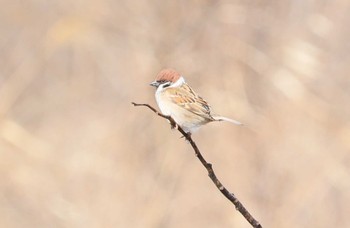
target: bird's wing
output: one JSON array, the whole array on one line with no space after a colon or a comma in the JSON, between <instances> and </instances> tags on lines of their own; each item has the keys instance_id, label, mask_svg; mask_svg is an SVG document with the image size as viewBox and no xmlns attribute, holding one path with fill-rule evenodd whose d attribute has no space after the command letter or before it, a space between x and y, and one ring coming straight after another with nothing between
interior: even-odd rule
<instances>
[{"instance_id":1,"label":"bird's wing","mask_svg":"<svg viewBox=\"0 0 350 228\"><path fill-rule=\"evenodd\" d=\"M165 92L168 93L169 99L170 97L171 102L197 115L210 119L212 119L210 112L210 107L206 101L201 97L196 94L185 82L182 86L173 88L174 87L167 88Z\"/></svg>"}]
</instances>

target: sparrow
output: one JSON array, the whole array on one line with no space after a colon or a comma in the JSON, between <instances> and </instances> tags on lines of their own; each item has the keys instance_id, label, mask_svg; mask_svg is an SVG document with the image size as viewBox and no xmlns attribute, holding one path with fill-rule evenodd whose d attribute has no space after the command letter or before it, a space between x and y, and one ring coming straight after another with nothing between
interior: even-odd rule
<instances>
[{"instance_id":1,"label":"sparrow","mask_svg":"<svg viewBox=\"0 0 350 228\"><path fill-rule=\"evenodd\" d=\"M212 114L209 104L190 87L185 81L184 77L179 74L178 72L173 69L163 69L158 74L155 80L149 85L156 87L155 98L162 115L171 116L178 125L187 133L192 133L199 129L202 126L208 123L216 121L226 121L238 125L243 125L238 121L225 117Z\"/></svg>"}]
</instances>

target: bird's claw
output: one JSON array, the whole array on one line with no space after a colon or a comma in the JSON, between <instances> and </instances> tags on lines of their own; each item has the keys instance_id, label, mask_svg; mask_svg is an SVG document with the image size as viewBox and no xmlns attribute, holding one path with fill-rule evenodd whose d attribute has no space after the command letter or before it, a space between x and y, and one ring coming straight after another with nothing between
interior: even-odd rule
<instances>
[{"instance_id":1,"label":"bird's claw","mask_svg":"<svg viewBox=\"0 0 350 228\"><path fill-rule=\"evenodd\" d=\"M171 128L172 129L178 129L178 125L174 122L170 122Z\"/></svg>"},{"instance_id":2,"label":"bird's claw","mask_svg":"<svg viewBox=\"0 0 350 228\"><path fill-rule=\"evenodd\" d=\"M187 139L191 137L191 133L189 132L185 133L188 135L184 136L186 135L183 135L179 138L182 138L180 139L185 138L186 141L190 141Z\"/></svg>"}]
</instances>

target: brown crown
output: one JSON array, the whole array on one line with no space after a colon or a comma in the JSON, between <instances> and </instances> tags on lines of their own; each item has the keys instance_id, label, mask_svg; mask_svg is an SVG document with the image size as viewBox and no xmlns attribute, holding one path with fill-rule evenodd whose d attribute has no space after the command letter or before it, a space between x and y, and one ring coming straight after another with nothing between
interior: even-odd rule
<instances>
[{"instance_id":1,"label":"brown crown","mask_svg":"<svg viewBox=\"0 0 350 228\"><path fill-rule=\"evenodd\" d=\"M173 69L169 69L171 68L167 69L164 69L159 72L156 78L156 81L168 81L175 82L181 77L179 73Z\"/></svg>"}]
</instances>

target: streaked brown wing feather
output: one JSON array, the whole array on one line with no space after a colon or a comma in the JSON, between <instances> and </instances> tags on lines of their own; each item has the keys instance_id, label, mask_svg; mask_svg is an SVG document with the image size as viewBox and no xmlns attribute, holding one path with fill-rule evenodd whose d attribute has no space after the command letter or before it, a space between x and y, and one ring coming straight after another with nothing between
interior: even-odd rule
<instances>
[{"instance_id":1,"label":"streaked brown wing feather","mask_svg":"<svg viewBox=\"0 0 350 228\"><path fill-rule=\"evenodd\" d=\"M177 105L197 115L203 116L207 116L208 119L212 119L210 112L210 107L206 101L201 97L195 94L195 93L187 84L183 84L181 87L173 88L167 88L166 91L168 94L172 102Z\"/></svg>"}]
</instances>

